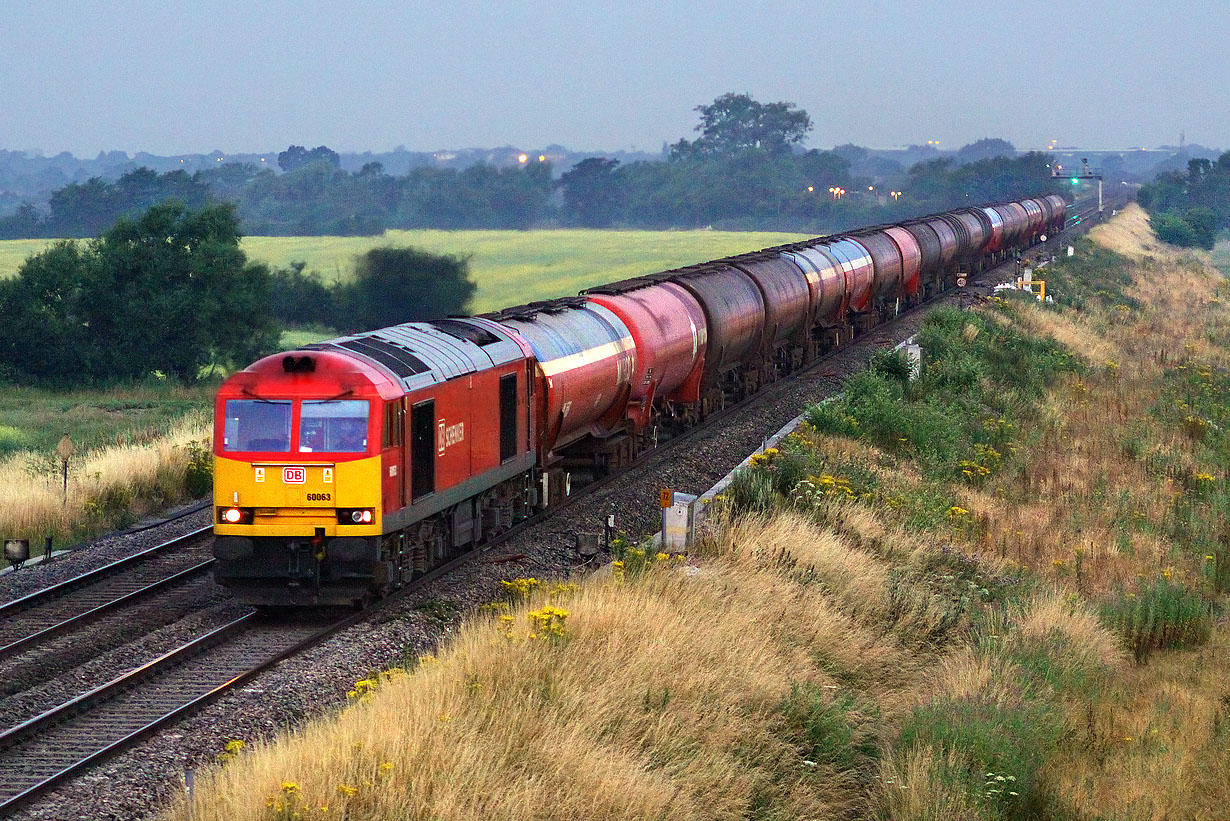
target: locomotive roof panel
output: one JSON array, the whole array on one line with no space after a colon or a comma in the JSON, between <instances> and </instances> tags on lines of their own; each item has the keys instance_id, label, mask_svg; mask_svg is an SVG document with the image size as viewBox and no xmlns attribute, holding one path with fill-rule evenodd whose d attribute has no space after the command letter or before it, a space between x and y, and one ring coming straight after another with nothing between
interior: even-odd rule
<instances>
[{"instance_id":1,"label":"locomotive roof panel","mask_svg":"<svg viewBox=\"0 0 1230 821\"><path fill-rule=\"evenodd\" d=\"M377 364L393 375L407 393L420 388L524 358L521 349L510 333L489 323L482 323L466 318L451 318L432 322L412 322L303 346L304 350L341 351Z\"/></svg>"}]
</instances>

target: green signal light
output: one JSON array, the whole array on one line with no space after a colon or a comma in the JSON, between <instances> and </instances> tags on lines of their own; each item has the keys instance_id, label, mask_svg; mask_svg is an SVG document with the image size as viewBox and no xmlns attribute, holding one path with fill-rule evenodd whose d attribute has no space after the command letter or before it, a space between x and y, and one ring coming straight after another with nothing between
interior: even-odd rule
<instances>
[{"instance_id":1,"label":"green signal light","mask_svg":"<svg viewBox=\"0 0 1230 821\"><path fill-rule=\"evenodd\" d=\"M1071 178L1070 181L1072 185L1077 185L1078 183L1078 179L1076 178Z\"/></svg>"}]
</instances>

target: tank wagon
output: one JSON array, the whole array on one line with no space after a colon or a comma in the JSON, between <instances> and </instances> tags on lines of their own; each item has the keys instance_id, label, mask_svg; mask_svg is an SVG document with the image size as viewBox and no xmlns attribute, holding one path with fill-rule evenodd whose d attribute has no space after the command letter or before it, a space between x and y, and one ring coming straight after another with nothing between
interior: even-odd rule
<instances>
[{"instance_id":1,"label":"tank wagon","mask_svg":"<svg viewBox=\"0 0 1230 821\"><path fill-rule=\"evenodd\" d=\"M705 421L706 417L811 364L817 357L971 273L1064 228L1066 201L1054 196L988 205L816 239L594 287L576 297L533 303L479 316L410 323L330 340L260 360L225 380L215 399L215 577L243 601L260 606L363 605L569 497L579 486L618 471L660 442Z\"/></svg>"}]
</instances>

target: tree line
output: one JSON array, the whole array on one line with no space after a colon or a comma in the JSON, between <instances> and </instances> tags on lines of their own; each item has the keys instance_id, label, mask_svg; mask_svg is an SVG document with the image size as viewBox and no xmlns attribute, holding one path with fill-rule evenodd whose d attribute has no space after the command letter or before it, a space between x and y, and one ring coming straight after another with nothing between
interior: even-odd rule
<instances>
[{"instance_id":1,"label":"tree line","mask_svg":"<svg viewBox=\"0 0 1230 821\"><path fill-rule=\"evenodd\" d=\"M59 386L118 383L152 377L194 383L213 366L235 369L278 349L282 326L314 323L349 332L464 312L475 289L465 258L433 255L411 248L375 248L360 258L355 279L328 287L296 268L271 270L264 264L249 262L239 246L240 233L234 205L213 203L194 209L175 199L151 206L135 218L123 217L89 242L62 241L26 259L15 276L0 283L0 381Z\"/></svg>"},{"instance_id":2,"label":"tree line","mask_svg":"<svg viewBox=\"0 0 1230 821\"><path fill-rule=\"evenodd\" d=\"M551 164L532 158L510 169L480 163L464 169L419 167L402 176L387 175L379 162L370 162L353 174L340 168L338 154L327 147L291 146L277 157L283 173L249 164L224 164L193 174L136 169L111 182L97 178L64 186L53 194L45 211L29 204L0 221L0 237L92 237L121 216L135 216L157 202L175 198L194 209L210 202L233 202L245 233L259 235L374 235L386 229L523 229L537 226L622 227L650 229L716 227L738 230L788 230L817 233L900 219L980 201L1036 195L1051 187L1045 155L999 156L1013 148L1003 140L979 140L952 157L918 164L906 171L862 162L855 145L827 151L801 149L801 142L812 126L809 115L790 102L762 103L745 94L727 94L697 108L699 137L674 143L662 161L626 163L600 157L585 159L555 180ZM899 198L889 197L890 190L905 191Z\"/></svg>"},{"instance_id":3,"label":"tree line","mask_svg":"<svg viewBox=\"0 0 1230 821\"><path fill-rule=\"evenodd\" d=\"M1216 161L1200 158L1189 160L1186 172L1176 170L1159 175L1154 182L1142 186L1137 195L1137 201L1149 212L1151 222L1160 239L1175 245L1211 249L1214 245L1217 232L1230 226L1230 152L1225 152Z\"/></svg>"}]
</instances>

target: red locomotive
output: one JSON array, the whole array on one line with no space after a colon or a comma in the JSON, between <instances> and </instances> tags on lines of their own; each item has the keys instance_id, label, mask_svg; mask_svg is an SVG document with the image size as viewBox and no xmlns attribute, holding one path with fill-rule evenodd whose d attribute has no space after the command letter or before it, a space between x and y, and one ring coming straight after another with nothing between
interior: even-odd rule
<instances>
[{"instance_id":1,"label":"red locomotive","mask_svg":"<svg viewBox=\"0 0 1230 821\"><path fill-rule=\"evenodd\" d=\"M580 485L617 470L658 442L702 421L708 414L810 364L816 357L900 310L1064 226L1066 210L1062 197L1054 196L962 210L781 247L591 288L581 296L523 306L477 317L410 323L323 342L262 359L228 379L217 393L215 427L216 577L244 601L265 606L362 603L389 591L568 496Z\"/></svg>"}]
</instances>

